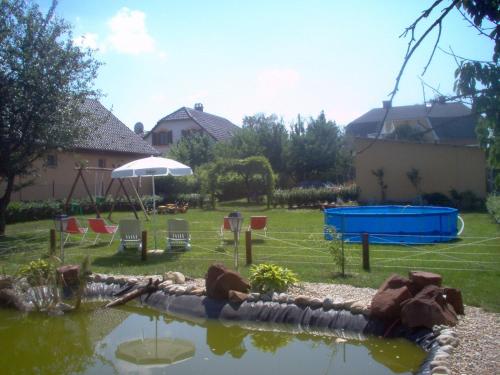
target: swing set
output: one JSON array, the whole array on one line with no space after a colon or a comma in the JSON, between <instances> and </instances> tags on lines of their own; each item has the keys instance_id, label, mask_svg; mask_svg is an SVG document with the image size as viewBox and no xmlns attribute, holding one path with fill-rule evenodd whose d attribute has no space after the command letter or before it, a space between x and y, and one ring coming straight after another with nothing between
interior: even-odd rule
<instances>
[{"instance_id":1,"label":"swing set","mask_svg":"<svg viewBox=\"0 0 500 375\"><path fill-rule=\"evenodd\" d=\"M133 211L135 218L139 220L138 214L134 204L131 199L124 185L123 179L119 179L111 178L111 179L103 195L102 193L104 185L104 175L111 172L114 169L99 167L91 167L81 166L76 168L77 174L65 203L65 212L69 214L69 209L70 203L78 182L81 179L86 192L95 211L97 218L101 218L101 214L99 210L98 203L104 202L113 185L115 180L117 180L119 184L112 198L113 198L112 204L107 218L112 222L112 214L116 204L116 199L121 191L123 197L124 195ZM95 172L94 191L94 195L92 195L84 175L84 171ZM126 179L128 180L136 198L140 205L146 219L149 220L149 217L135 186L131 179Z\"/></svg>"}]
</instances>

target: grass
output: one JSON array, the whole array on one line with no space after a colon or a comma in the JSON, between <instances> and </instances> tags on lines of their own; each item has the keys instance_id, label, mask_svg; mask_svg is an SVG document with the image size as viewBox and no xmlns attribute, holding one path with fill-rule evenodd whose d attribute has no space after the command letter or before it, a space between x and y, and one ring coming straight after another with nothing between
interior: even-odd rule
<instances>
[{"instance_id":1,"label":"grass","mask_svg":"<svg viewBox=\"0 0 500 375\"><path fill-rule=\"evenodd\" d=\"M469 213L461 214L467 224L461 240L449 243L419 246L370 245L371 271L363 271L361 265L361 246L357 244L344 244L347 260L346 277L341 277L328 248L330 243L323 239L323 214L317 210L266 209L260 206L237 206L233 203L213 211L191 209L185 214L157 216L157 248L165 248L166 219L183 217L189 221L192 234L192 250L148 255L148 261L142 262L137 252L130 249L124 253L116 254L119 243L117 238L108 248L106 238L95 245L88 241L81 245L76 241L65 246L65 263L80 263L88 253L91 257L91 267L94 272L121 274L161 274L169 270L177 270L193 277L203 277L209 265L217 261L233 268L233 248L232 233L226 232L222 241L218 234L223 217L232 210L239 209L245 218L244 224L248 224L251 215L268 215L268 236L264 237L261 231L252 232L252 251L254 263L271 263L283 265L297 273L301 281L339 283L377 288L387 276L393 273L407 274L409 270L420 269L442 274L446 285L461 289L466 304L480 306L493 311L500 312L500 299L497 291L500 286L500 228L487 213ZM0 239L0 270L6 273L15 273L20 265L43 256L48 250L48 230L54 226L52 221L46 220L8 225L6 237ZM249 268L245 264L245 241L243 233L239 250L239 271L247 277ZM152 223L143 221L144 229L148 230L148 249L153 247ZM133 217L131 213L114 213L113 221ZM86 220L81 216L80 220L83 224Z\"/></svg>"}]
</instances>

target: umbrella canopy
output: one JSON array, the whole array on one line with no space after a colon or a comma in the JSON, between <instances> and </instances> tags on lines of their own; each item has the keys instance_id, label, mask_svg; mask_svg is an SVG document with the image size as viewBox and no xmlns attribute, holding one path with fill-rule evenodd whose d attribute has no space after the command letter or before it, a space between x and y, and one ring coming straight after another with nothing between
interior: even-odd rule
<instances>
[{"instance_id":1,"label":"umbrella canopy","mask_svg":"<svg viewBox=\"0 0 500 375\"><path fill-rule=\"evenodd\" d=\"M193 173L190 167L171 159L151 156L151 157L136 160L128 163L113 170L111 174L112 178L124 178L146 176L165 176L169 175L176 176L185 176L190 175Z\"/></svg>"},{"instance_id":2,"label":"umbrella canopy","mask_svg":"<svg viewBox=\"0 0 500 375\"><path fill-rule=\"evenodd\" d=\"M171 364L185 360L194 356L195 352L195 347L190 341L179 339L162 338L158 339L151 338L149 339L141 339L125 342L118 345L115 354L117 358L136 364L144 365L163 364Z\"/></svg>"}]
</instances>

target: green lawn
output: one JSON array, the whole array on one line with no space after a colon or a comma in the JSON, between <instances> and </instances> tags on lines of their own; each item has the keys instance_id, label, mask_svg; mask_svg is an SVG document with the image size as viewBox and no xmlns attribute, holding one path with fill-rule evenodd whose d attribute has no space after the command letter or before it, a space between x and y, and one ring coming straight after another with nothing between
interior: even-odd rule
<instances>
[{"instance_id":1,"label":"green lawn","mask_svg":"<svg viewBox=\"0 0 500 375\"><path fill-rule=\"evenodd\" d=\"M225 232L225 240L221 241L218 234L223 216L235 209L241 210L247 226L251 215L267 215L269 232L266 238L261 232L253 232L252 246L254 263L266 262L285 265L297 273L302 281L344 283L360 286L378 287L387 276L394 272L405 274L412 269L427 270L442 274L446 285L462 289L466 303L495 311L500 311L500 228L487 213L467 213L462 215L467 225L461 239L451 243L409 247L389 245L372 245L370 249L371 272L363 271L361 267L361 246L357 244L345 244L345 250L348 261L346 277L341 277L322 234L323 214L318 210L294 210L239 206L232 205L222 206L216 211L191 209L185 214L157 216L157 248L165 248L166 221L170 218L186 218L190 223L192 235L192 249L186 252L182 251L160 254L150 254L144 263L133 249L124 253L116 254L119 243L117 238L108 248L106 238L94 246L89 240L80 246L76 241L65 246L65 263L79 263L87 253L91 256L92 270L98 272L121 274L160 274L169 270L177 270L193 277L202 277L211 263L220 262L233 267L233 243L231 233ZM6 273L13 273L22 264L46 254L48 250L48 231L54 224L49 220L8 225L6 238L0 239L0 270ZM248 268L245 264L245 243L243 234L239 250L240 270L244 275L248 275ZM148 249L153 247L152 224L143 222L148 232ZM122 218L133 217L131 213L115 213L112 218L116 221ZM81 216L80 221L85 224L85 219Z\"/></svg>"}]
</instances>

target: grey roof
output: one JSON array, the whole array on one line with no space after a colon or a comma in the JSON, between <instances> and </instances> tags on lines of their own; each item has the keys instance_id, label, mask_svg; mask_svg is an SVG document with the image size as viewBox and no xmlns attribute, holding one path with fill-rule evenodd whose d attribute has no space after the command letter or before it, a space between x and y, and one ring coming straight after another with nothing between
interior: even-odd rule
<instances>
[{"instance_id":1,"label":"grey roof","mask_svg":"<svg viewBox=\"0 0 500 375\"><path fill-rule=\"evenodd\" d=\"M157 155L158 151L149 144L143 140L141 136L137 135L107 109L98 101L92 99L87 99L82 105L81 110L87 115L82 118L80 124L87 129L88 134L85 138L77 143L74 147L78 149L128 153L144 155Z\"/></svg>"},{"instance_id":2,"label":"grey roof","mask_svg":"<svg viewBox=\"0 0 500 375\"><path fill-rule=\"evenodd\" d=\"M475 121L470 109L462 103L436 103L431 106L421 105L399 106L390 108L386 120L405 120L425 118L429 121L440 140L453 139L475 139ZM374 108L353 121L346 126L346 134L352 135L360 137L365 137L369 134L376 133L380 128L385 112L385 108Z\"/></svg>"},{"instance_id":3,"label":"grey roof","mask_svg":"<svg viewBox=\"0 0 500 375\"><path fill-rule=\"evenodd\" d=\"M225 140L232 137L235 132L240 128L228 120L222 117L210 114L206 112L186 107L181 107L181 108L159 120L156 126L150 131L153 131L160 123L175 120L184 120L189 119L195 122L215 139L219 141L221 140Z\"/></svg>"}]
</instances>

